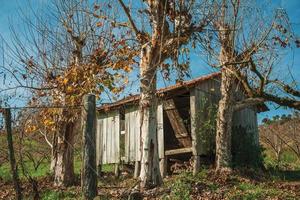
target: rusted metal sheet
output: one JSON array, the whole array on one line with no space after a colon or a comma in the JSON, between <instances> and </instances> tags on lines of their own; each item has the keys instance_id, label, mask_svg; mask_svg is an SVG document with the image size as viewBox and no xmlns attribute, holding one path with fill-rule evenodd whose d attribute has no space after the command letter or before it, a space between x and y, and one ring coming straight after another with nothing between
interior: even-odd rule
<instances>
[{"instance_id":1,"label":"rusted metal sheet","mask_svg":"<svg viewBox=\"0 0 300 200\"><path fill-rule=\"evenodd\" d=\"M119 163L120 161L120 115L118 111L110 111L112 112L105 113L101 113L97 121L97 137L96 135L97 141L96 143L97 147L97 164L106 164Z\"/></svg>"}]
</instances>

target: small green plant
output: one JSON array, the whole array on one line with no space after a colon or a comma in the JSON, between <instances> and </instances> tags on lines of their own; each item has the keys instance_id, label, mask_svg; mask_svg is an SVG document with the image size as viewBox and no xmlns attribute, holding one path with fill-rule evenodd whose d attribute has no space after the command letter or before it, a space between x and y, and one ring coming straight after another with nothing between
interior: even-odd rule
<instances>
[{"instance_id":1,"label":"small green plant","mask_svg":"<svg viewBox=\"0 0 300 200\"><path fill-rule=\"evenodd\" d=\"M0 168L0 180L7 181L11 180L12 179L10 169L9 163L5 163L1 165Z\"/></svg>"},{"instance_id":2,"label":"small green plant","mask_svg":"<svg viewBox=\"0 0 300 200\"><path fill-rule=\"evenodd\" d=\"M191 183L189 181L181 179L176 179L174 183L172 185L172 189L171 193L172 199L177 200L188 200L190 199L191 187Z\"/></svg>"},{"instance_id":3,"label":"small green plant","mask_svg":"<svg viewBox=\"0 0 300 200\"><path fill-rule=\"evenodd\" d=\"M63 199L66 200L77 199L79 200L83 198L77 193L71 189L66 190L68 191L57 191L49 190L45 191L42 195L42 200L59 200Z\"/></svg>"},{"instance_id":4,"label":"small green plant","mask_svg":"<svg viewBox=\"0 0 300 200\"><path fill-rule=\"evenodd\" d=\"M213 160L215 153L215 146L216 128L217 106L213 101L208 99L208 96L205 96L200 99L200 105L201 109L200 109L196 112L195 121L193 122L193 126L195 126L196 130L197 137L198 137L201 144L201 152Z\"/></svg>"},{"instance_id":5,"label":"small green plant","mask_svg":"<svg viewBox=\"0 0 300 200\"><path fill-rule=\"evenodd\" d=\"M250 128L238 126L239 127L233 127L232 132L232 150L231 148L233 163L234 167L248 167L250 166L259 168L263 166L263 159L262 148L254 142L254 133L247 131L251 129Z\"/></svg>"}]
</instances>

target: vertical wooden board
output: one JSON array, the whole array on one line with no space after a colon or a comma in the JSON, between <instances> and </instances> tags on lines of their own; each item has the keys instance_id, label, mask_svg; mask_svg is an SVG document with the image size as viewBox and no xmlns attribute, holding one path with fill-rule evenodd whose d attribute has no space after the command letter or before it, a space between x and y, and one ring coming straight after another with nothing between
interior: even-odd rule
<instances>
[{"instance_id":1,"label":"vertical wooden board","mask_svg":"<svg viewBox=\"0 0 300 200\"><path fill-rule=\"evenodd\" d=\"M254 120L253 118L254 122L253 121L254 125L254 132L256 133L255 136L255 142L258 147L259 145L259 135L258 126L258 122L256 110L254 112Z\"/></svg>"},{"instance_id":2,"label":"vertical wooden board","mask_svg":"<svg viewBox=\"0 0 300 200\"><path fill-rule=\"evenodd\" d=\"M99 127L100 129L100 121L98 118L96 121L96 165L100 164L99 163L99 159L100 151L99 153L100 147L100 143L99 145L100 140L99 139L100 131Z\"/></svg>"},{"instance_id":3,"label":"vertical wooden board","mask_svg":"<svg viewBox=\"0 0 300 200\"><path fill-rule=\"evenodd\" d=\"M106 151L105 158L106 162L105 164L109 163L110 149L110 143L109 145L110 139L110 134L108 134L108 130L110 130L110 117L109 117L107 118L106 119L106 129L104 130L105 132L106 137L105 144Z\"/></svg>"},{"instance_id":4,"label":"vertical wooden board","mask_svg":"<svg viewBox=\"0 0 300 200\"><path fill-rule=\"evenodd\" d=\"M130 108L125 111L126 131L127 136L126 145L126 155L125 153L126 161L128 162L139 161L140 159L140 137L139 116L139 112L137 108L135 107L131 107L133 108Z\"/></svg>"},{"instance_id":5,"label":"vertical wooden board","mask_svg":"<svg viewBox=\"0 0 300 200\"><path fill-rule=\"evenodd\" d=\"M108 141L110 140L108 140L109 134L108 136L107 131L109 128L109 117L107 114L107 117L105 119L105 129L103 130L105 137L104 143L105 151L104 159L102 159L106 162L103 164L107 164L108 163L109 149Z\"/></svg>"},{"instance_id":6,"label":"vertical wooden board","mask_svg":"<svg viewBox=\"0 0 300 200\"><path fill-rule=\"evenodd\" d=\"M105 164L108 164L109 163L110 153L110 135L108 130L112 131L111 130L110 122L111 120L109 116L108 117L107 119L106 117L106 129L104 130L105 132L106 137L105 144L106 150L106 154L105 158L106 162Z\"/></svg>"},{"instance_id":7,"label":"vertical wooden board","mask_svg":"<svg viewBox=\"0 0 300 200\"><path fill-rule=\"evenodd\" d=\"M130 137L131 135L130 142L131 140L130 149L130 161L136 161L136 155L137 141L136 126L137 115L135 114L137 114L137 110L133 110L131 113L131 115L130 119L132 130L131 128L131 133Z\"/></svg>"},{"instance_id":8,"label":"vertical wooden board","mask_svg":"<svg viewBox=\"0 0 300 200\"><path fill-rule=\"evenodd\" d=\"M130 112L127 111L129 110L125 110L125 162L129 162L129 153L130 137Z\"/></svg>"},{"instance_id":9,"label":"vertical wooden board","mask_svg":"<svg viewBox=\"0 0 300 200\"><path fill-rule=\"evenodd\" d=\"M207 132L204 132L203 127L207 121L208 113L208 108L210 99L206 92L204 92L208 90L207 84L203 84L200 91L197 88L197 92L195 94L197 95L196 98L199 103L198 109L196 111L197 120L199 120L199 129L197 132L199 139L199 144L198 146L200 155L206 155L208 154L209 136Z\"/></svg>"},{"instance_id":10,"label":"vertical wooden board","mask_svg":"<svg viewBox=\"0 0 300 200\"><path fill-rule=\"evenodd\" d=\"M136 150L135 161L140 161L141 159L141 143L140 138L141 140L140 129L140 114L139 110L137 110L135 116L136 120L135 121L135 126L136 142Z\"/></svg>"},{"instance_id":11,"label":"vertical wooden board","mask_svg":"<svg viewBox=\"0 0 300 200\"><path fill-rule=\"evenodd\" d=\"M108 126L106 131L107 139L107 163L111 163L112 159L111 156L112 158L112 152L111 154L112 148L112 135L114 131L112 128L113 128L113 118L110 112L110 115L107 122L108 122Z\"/></svg>"},{"instance_id":12,"label":"vertical wooden board","mask_svg":"<svg viewBox=\"0 0 300 200\"><path fill-rule=\"evenodd\" d=\"M130 161L136 161L140 160L138 158L139 155L138 154L140 146L140 143L139 138L140 140L139 131L139 112L137 108L133 108L132 112L131 113L131 134L130 141L131 139L130 152Z\"/></svg>"},{"instance_id":13,"label":"vertical wooden board","mask_svg":"<svg viewBox=\"0 0 300 200\"><path fill-rule=\"evenodd\" d=\"M103 125L104 121L103 119L99 120L101 121L99 131L100 129L99 136L99 141L100 139L99 143L100 145L99 152L99 160L101 165L103 163L102 159L103 161Z\"/></svg>"},{"instance_id":14,"label":"vertical wooden board","mask_svg":"<svg viewBox=\"0 0 300 200\"><path fill-rule=\"evenodd\" d=\"M107 117L103 118L103 123L102 136L103 140L102 141L102 150L103 148L102 153L102 163L105 164L106 164L106 155L107 157L106 152L106 136L107 122L107 118L105 118Z\"/></svg>"},{"instance_id":15,"label":"vertical wooden board","mask_svg":"<svg viewBox=\"0 0 300 200\"><path fill-rule=\"evenodd\" d=\"M111 117L109 133L108 133L110 137L108 138L110 138L109 142L110 146L109 153L110 151L109 156L109 163L113 163L115 158L114 157L114 143L115 137L114 139L116 129L115 124L116 117L113 112Z\"/></svg>"},{"instance_id":16,"label":"vertical wooden board","mask_svg":"<svg viewBox=\"0 0 300 200\"><path fill-rule=\"evenodd\" d=\"M164 149L164 137L163 120L163 105L164 104L160 103L157 108L157 130L158 146L158 154L160 159L165 157Z\"/></svg>"},{"instance_id":17,"label":"vertical wooden board","mask_svg":"<svg viewBox=\"0 0 300 200\"><path fill-rule=\"evenodd\" d=\"M130 137L129 152L129 161L134 161L134 153L135 137L134 126L135 122L134 119L135 121L134 116L134 111L131 111L130 114L130 127L132 127L130 131Z\"/></svg>"},{"instance_id":18,"label":"vertical wooden board","mask_svg":"<svg viewBox=\"0 0 300 200\"><path fill-rule=\"evenodd\" d=\"M103 123L103 119L97 119L97 123L96 140L96 161L97 165L100 165L102 162L102 152L103 144L102 137Z\"/></svg>"},{"instance_id":19,"label":"vertical wooden board","mask_svg":"<svg viewBox=\"0 0 300 200\"><path fill-rule=\"evenodd\" d=\"M132 119L134 122L133 126L135 127L133 133L133 142L134 140L133 144L134 143L132 151L132 160L135 161L136 161L137 155L138 143L137 145L138 141L138 134L136 129L137 119L138 121L137 116L138 110L134 110L136 111L131 114L133 114L133 118Z\"/></svg>"},{"instance_id":20,"label":"vertical wooden board","mask_svg":"<svg viewBox=\"0 0 300 200\"><path fill-rule=\"evenodd\" d=\"M131 159L130 158L130 147L132 142L131 137L132 139L131 133L132 135L132 127L133 129L131 122L131 108L128 114L127 112L128 119L127 117L128 123L128 135L127 133L128 137L128 143L126 144L127 148L127 159L129 163Z\"/></svg>"},{"instance_id":21,"label":"vertical wooden board","mask_svg":"<svg viewBox=\"0 0 300 200\"><path fill-rule=\"evenodd\" d=\"M120 163L120 133L121 135L120 130L120 115L118 111L116 114L115 128L116 128L115 132L115 136L114 140L115 142L114 155L114 159L115 157L114 163Z\"/></svg>"}]
</instances>

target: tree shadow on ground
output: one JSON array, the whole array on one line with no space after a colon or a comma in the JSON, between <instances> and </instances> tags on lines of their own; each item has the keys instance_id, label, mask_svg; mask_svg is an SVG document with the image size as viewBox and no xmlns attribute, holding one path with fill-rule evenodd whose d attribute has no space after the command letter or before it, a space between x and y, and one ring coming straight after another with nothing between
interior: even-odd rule
<instances>
[{"instance_id":1,"label":"tree shadow on ground","mask_svg":"<svg viewBox=\"0 0 300 200\"><path fill-rule=\"evenodd\" d=\"M281 180L288 181L299 181L300 183L300 170L271 170L269 171L271 176L280 178Z\"/></svg>"}]
</instances>

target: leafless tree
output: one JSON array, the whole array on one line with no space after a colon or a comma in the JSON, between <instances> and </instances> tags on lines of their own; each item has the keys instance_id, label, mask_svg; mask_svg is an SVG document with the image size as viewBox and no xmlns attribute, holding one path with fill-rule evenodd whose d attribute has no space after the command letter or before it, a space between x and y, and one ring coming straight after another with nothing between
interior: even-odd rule
<instances>
[{"instance_id":1,"label":"leafless tree","mask_svg":"<svg viewBox=\"0 0 300 200\"><path fill-rule=\"evenodd\" d=\"M217 170L230 169L231 163L231 143L232 121L233 112L250 106L250 107L267 101L271 101L281 105L297 108L299 104L299 99L297 100L297 91L291 84L285 84L284 81L276 78L276 69L275 65L289 46L291 41L296 41L286 14L280 10L269 10L268 17L263 11L262 4L239 0L231 1L222 0L218 1L212 1L215 17L207 27L210 27L198 39L205 54L209 65L222 71L221 86L221 98L218 109L216 145L216 166ZM246 98L242 101L235 99L234 92L237 87L242 88L245 92ZM284 77L290 76L287 72Z\"/></svg>"},{"instance_id":2,"label":"leafless tree","mask_svg":"<svg viewBox=\"0 0 300 200\"><path fill-rule=\"evenodd\" d=\"M142 153L140 178L142 187L156 186L161 184L162 180L159 171L158 149L157 145L156 118L157 103L156 92L156 78L157 70L162 66L167 72L170 67L167 63L168 60L173 60L175 68L183 74L187 71L188 66L187 62L179 63L182 50L192 43L194 34L201 32L208 22L207 22L211 16L209 11L203 11L207 1L188 1L166 0L145 1L137 2L133 5L138 5L138 8L132 8L130 3L119 0L119 3L128 19L129 28L133 31L134 35L139 47L140 55L139 61L140 73L140 106L139 110L141 114L140 122L141 138L141 151ZM195 165L199 166L198 160L195 160Z\"/></svg>"},{"instance_id":3,"label":"leafless tree","mask_svg":"<svg viewBox=\"0 0 300 200\"><path fill-rule=\"evenodd\" d=\"M52 0L46 8L36 12L32 8L32 12L28 16L21 8L20 16L25 26L24 30L20 32L16 30L14 25L11 26L11 33L13 38L12 45L7 44L6 55L7 57L5 65L0 67L6 76L10 76L12 85L0 92L15 91L20 88L28 89L30 93L30 100L27 105L34 106L60 105L67 108L59 109L53 109L46 114L55 118L56 130L54 133L53 141L49 141L49 136L45 137L48 141L53 147L52 166L54 170L55 180L55 185L69 185L73 184L74 178L73 156L74 146L75 127L78 120L78 114L80 106L81 97L84 93L93 92L97 92L106 86L112 87L114 83L112 76L107 70L107 66L111 66L112 55L110 55L110 49L118 49L113 46L116 40L116 36L112 32L112 26L103 24L103 18L110 19L110 14L105 10L100 8L102 4L85 0L73 0L69 1L65 0ZM82 76L77 79L75 75L70 74L71 69ZM70 77L77 80L64 85ZM91 80L103 80L102 85L94 82ZM76 109L69 109L71 103L75 104ZM78 97L73 102L72 95ZM49 134L41 130L41 135ZM90 73L87 78L84 73ZM68 93L70 87L73 91ZM106 79L109 83L103 83ZM68 75L65 79L59 77L63 77Z\"/></svg>"}]
</instances>

